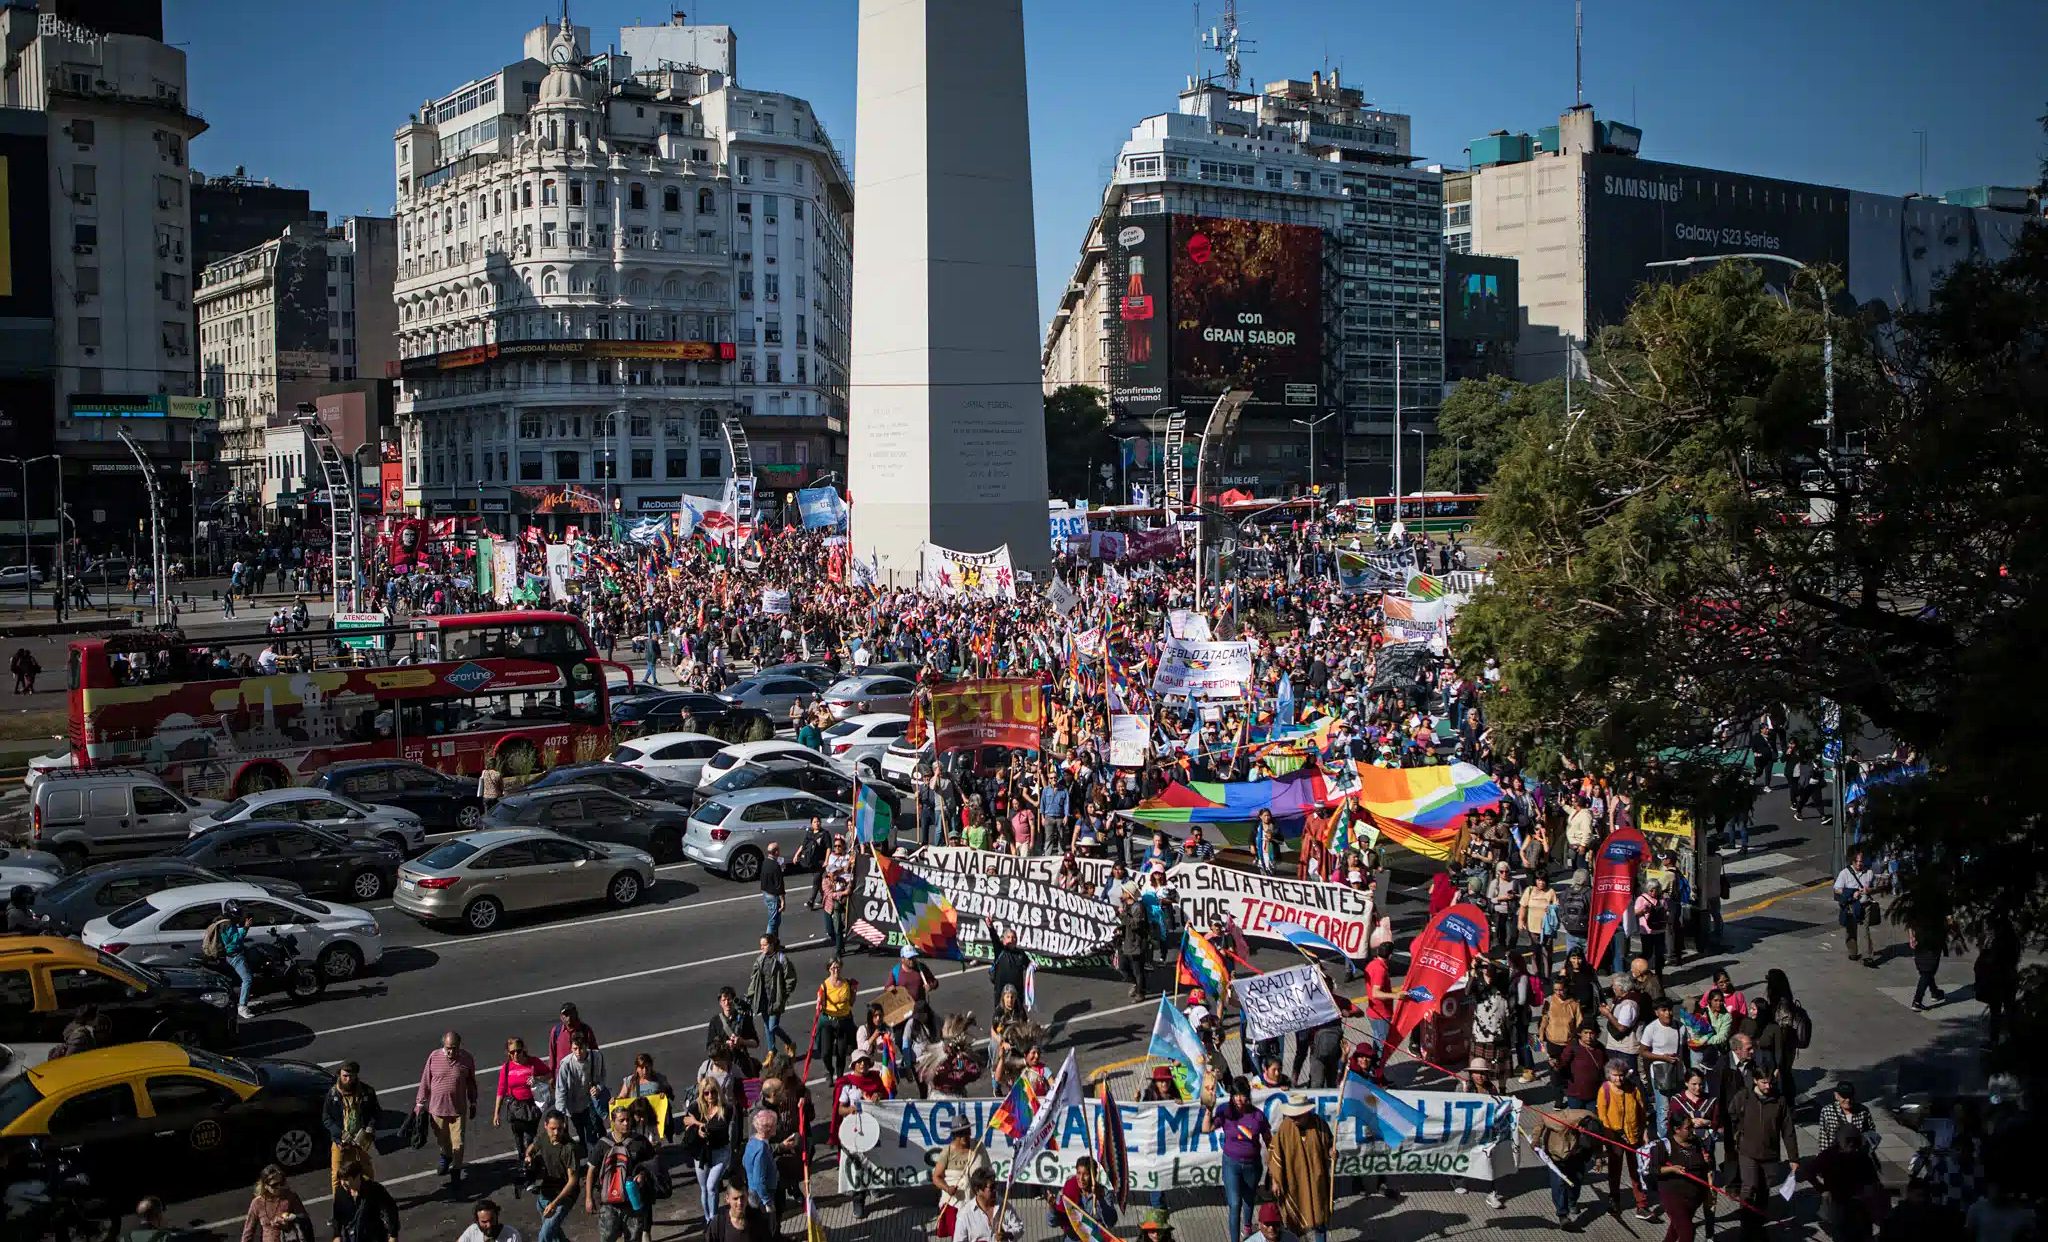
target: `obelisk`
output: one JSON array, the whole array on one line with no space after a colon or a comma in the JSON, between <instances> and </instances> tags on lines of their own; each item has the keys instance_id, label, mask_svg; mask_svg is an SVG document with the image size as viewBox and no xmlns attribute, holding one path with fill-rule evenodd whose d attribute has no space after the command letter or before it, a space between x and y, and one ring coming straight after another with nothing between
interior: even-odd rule
<instances>
[{"instance_id":1,"label":"obelisk","mask_svg":"<svg viewBox=\"0 0 2048 1242\"><path fill-rule=\"evenodd\" d=\"M1047 493L1036 298L1035 244L1022 15L1020 0L861 0L859 17L852 312L849 485L852 553L862 561L875 554L884 580L908 586L916 576L921 543L980 553L1007 543L1017 567L1039 569L1049 564Z\"/></svg>"}]
</instances>

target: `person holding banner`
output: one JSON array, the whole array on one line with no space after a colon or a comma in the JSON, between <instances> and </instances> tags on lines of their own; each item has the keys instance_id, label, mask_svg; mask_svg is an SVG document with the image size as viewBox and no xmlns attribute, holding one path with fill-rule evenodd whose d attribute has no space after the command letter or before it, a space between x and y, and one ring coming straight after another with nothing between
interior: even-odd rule
<instances>
[{"instance_id":1,"label":"person holding banner","mask_svg":"<svg viewBox=\"0 0 2048 1242\"><path fill-rule=\"evenodd\" d=\"M1023 1224L1016 1212L1003 1203L996 1177L990 1169L976 1169L969 1184L970 1199L957 1213L951 1242L1019 1242L1023 1235Z\"/></svg>"}]
</instances>

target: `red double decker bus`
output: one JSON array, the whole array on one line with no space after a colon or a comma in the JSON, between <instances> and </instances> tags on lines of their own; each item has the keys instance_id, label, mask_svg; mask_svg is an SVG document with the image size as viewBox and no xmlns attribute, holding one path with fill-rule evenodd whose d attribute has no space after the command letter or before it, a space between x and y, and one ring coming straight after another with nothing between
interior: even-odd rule
<instances>
[{"instance_id":1,"label":"red double decker bus","mask_svg":"<svg viewBox=\"0 0 2048 1242\"><path fill-rule=\"evenodd\" d=\"M331 762L400 756L452 774L475 774L493 757L509 776L605 756L612 746L604 668L579 618L557 612L495 612L420 618L404 623L306 631L282 636L259 632L200 638L177 631L131 632L71 643L69 659L69 731L75 767L140 766L196 797L227 798L293 784Z\"/></svg>"}]
</instances>

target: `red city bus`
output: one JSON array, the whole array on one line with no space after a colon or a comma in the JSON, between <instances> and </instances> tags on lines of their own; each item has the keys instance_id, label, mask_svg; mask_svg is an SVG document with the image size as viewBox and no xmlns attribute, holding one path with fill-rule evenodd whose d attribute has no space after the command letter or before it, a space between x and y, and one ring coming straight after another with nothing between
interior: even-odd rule
<instances>
[{"instance_id":1,"label":"red city bus","mask_svg":"<svg viewBox=\"0 0 2048 1242\"><path fill-rule=\"evenodd\" d=\"M220 637L189 637L180 631L130 632L70 643L69 732L75 767L141 766L195 797L224 798L290 785L335 761L400 757L452 774L476 774L492 756L509 776L604 757L612 745L604 667L578 617L562 613L509 611L418 618L403 624L315 630L281 636L255 631Z\"/></svg>"}]
</instances>

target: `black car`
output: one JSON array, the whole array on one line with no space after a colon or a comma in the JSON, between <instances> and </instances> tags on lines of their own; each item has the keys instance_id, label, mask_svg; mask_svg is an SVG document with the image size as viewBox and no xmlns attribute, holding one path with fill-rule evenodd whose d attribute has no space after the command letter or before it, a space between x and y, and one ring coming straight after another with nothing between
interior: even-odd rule
<instances>
[{"instance_id":1,"label":"black car","mask_svg":"<svg viewBox=\"0 0 2048 1242\"><path fill-rule=\"evenodd\" d=\"M708 798L718 794L756 788L785 788L809 794L851 811L855 798L855 782L835 768L823 767L797 760L772 758L742 764L717 778L700 796ZM900 797L894 790L875 782L866 782L899 820L902 809Z\"/></svg>"},{"instance_id":2,"label":"black car","mask_svg":"<svg viewBox=\"0 0 2048 1242\"><path fill-rule=\"evenodd\" d=\"M182 858L158 856L95 863L36 893L32 909L55 919L66 931L76 933L91 919L108 915L132 902L167 889L198 884L226 882L237 878ZM284 879L257 879L261 886L281 896L302 895L301 885Z\"/></svg>"},{"instance_id":3,"label":"black car","mask_svg":"<svg viewBox=\"0 0 2048 1242\"><path fill-rule=\"evenodd\" d=\"M488 827L542 827L583 841L619 843L644 850L662 865L682 860L681 843L688 821L687 812L662 804L640 802L591 784L570 784L554 788L524 791L502 799L485 820Z\"/></svg>"},{"instance_id":4,"label":"black car","mask_svg":"<svg viewBox=\"0 0 2048 1242\"><path fill-rule=\"evenodd\" d=\"M713 695L694 692L662 692L637 695L611 702L610 710L613 727L630 736L662 732L697 732L731 742L767 740L775 736L776 724L765 711L734 705Z\"/></svg>"},{"instance_id":5,"label":"black car","mask_svg":"<svg viewBox=\"0 0 2048 1242\"><path fill-rule=\"evenodd\" d=\"M403 854L386 841L345 838L312 825L289 821L256 821L223 825L191 839L172 856L226 873L234 878L254 881L269 878L290 880L311 893L334 893L357 902L374 900L392 891Z\"/></svg>"},{"instance_id":6,"label":"black car","mask_svg":"<svg viewBox=\"0 0 2048 1242\"><path fill-rule=\"evenodd\" d=\"M474 831L482 824L483 806L474 779L451 776L412 761L389 759L338 762L320 769L307 785L371 804L391 806L415 813L430 829Z\"/></svg>"},{"instance_id":7,"label":"black car","mask_svg":"<svg viewBox=\"0 0 2048 1242\"><path fill-rule=\"evenodd\" d=\"M70 939L45 936L0 937L0 1042L16 1045L60 1042L65 1027L82 1004L97 1005L105 1046L158 1038L216 1048L227 1046L237 1026L232 994L216 972L192 968L146 966L120 959Z\"/></svg>"},{"instance_id":8,"label":"black car","mask_svg":"<svg viewBox=\"0 0 2048 1242\"><path fill-rule=\"evenodd\" d=\"M696 790L667 782L641 770L620 764L601 761L558 766L526 784L522 790L529 792L559 787L570 784L591 784L640 801L672 804L682 810L694 804Z\"/></svg>"},{"instance_id":9,"label":"black car","mask_svg":"<svg viewBox=\"0 0 2048 1242\"><path fill-rule=\"evenodd\" d=\"M757 677L794 677L810 683L820 690L827 689L838 681L843 679L843 674L822 663L804 661L783 663L760 669L752 676Z\"/></svg>"}]
</instances>

